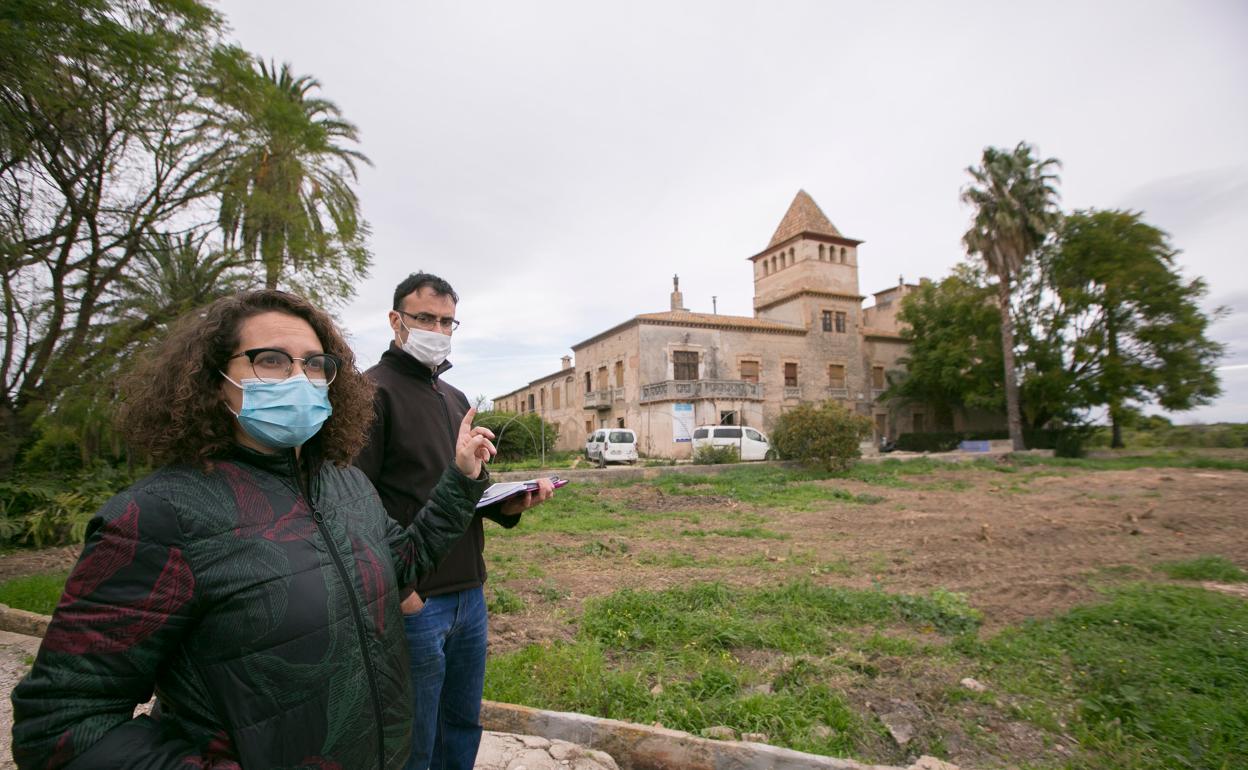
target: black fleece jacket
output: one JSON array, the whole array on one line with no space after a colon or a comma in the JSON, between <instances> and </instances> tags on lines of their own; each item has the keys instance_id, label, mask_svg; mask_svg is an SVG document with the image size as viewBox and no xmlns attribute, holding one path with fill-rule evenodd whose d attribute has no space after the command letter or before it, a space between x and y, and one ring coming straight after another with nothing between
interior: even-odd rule
<instances>
[{"instance_id":1,"label":"black fleece jacket","mask_svg":"<svg viewBox=\"0 0 1248 770\"><path fill-rule=\"evenodd\" d=\"M452 365L446 361L434 372L392 343L376 365L365 372L376 385L375 416L367 444L354 462L375 485L389 516L405 527L422 507L444 471L454 462L455 444L460 424L470 405L463 392L439 379ZM521 515L503 516L497 505L479 511L462 537L453 546L434 571L421 577L415 589L424 598L482 586L486 580L482 515L507 528L516 526Z\"/></svg>"}]
</instances>

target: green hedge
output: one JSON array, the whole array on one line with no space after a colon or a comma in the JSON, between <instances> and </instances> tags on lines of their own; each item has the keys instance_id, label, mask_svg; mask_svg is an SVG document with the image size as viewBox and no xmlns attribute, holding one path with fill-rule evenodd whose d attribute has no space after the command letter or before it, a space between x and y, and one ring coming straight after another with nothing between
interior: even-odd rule
<instances>
[{"instance_id":1,"label":"green hedge","mask_svg":"<svg viewBox=\"0 0 1248 770\"><path fill-rule=\"evenodd\" d=\"M518 460L540 456L543 436L542 420L536 412L521 414L499 411L478 412L474 421L474 425L487 427L495 433L499 460ZM544 433L547 454L553 452L558 436L558 425L546 421Z\"/></svg>"},{"instance_id":2,"label":"green hedge","mask_svg":"<svg viewBox=\"0 0 1248 770\"><path fill-rule=\"evenodd\" d=\"M919 433L903 433L896 439L895 448L901 451L924 452L943 452L955 450L962 441L1008 440L1010 434L1005 430L987 431L934 431ZM1081 426L1074 426L1068 428L1056 429L1024 430L1024 443L1028 449L1052 449L1060 456L1079 456L1094 429Z\"/></svg>"}]
</instances>

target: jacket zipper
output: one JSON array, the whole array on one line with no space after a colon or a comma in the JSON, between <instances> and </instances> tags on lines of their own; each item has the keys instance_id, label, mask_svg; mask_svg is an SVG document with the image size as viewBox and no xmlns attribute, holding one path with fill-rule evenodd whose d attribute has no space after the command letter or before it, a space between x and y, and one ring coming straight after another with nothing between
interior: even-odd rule
<instances>
[{"instance_id":1,"label":"jacket zipper","mask_svg":"<svg viewBox=\"0 0 1248 770\"><path fill-rule=\"evenodd\" d=\"M375 714L375 722L377 730L379 770L385 770L384 734L382 705L371 654L368 645L363 614L351 580L339 553L330 535L322 513L308 497L308 502L315 523L326 544L332 560L345 587L352 610Z\"/></svg>"}]
</instances>

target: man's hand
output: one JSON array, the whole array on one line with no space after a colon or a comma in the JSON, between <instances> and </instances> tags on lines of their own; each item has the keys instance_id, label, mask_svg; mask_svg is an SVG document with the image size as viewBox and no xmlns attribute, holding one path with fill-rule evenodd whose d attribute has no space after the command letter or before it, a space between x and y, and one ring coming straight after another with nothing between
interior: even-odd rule
<instances>
[{"instance_id":1,"label":"man's hand","mask_svg":"<svg viewBox=\"0 0 1248 770\"><path fill-rule=\"evenodd\" d=\"M506 500L500 506L501 513L505 515L517 515L553 497L555 488L549 478L538 478L537 481L539 486L538 490L513 497Z\"/></svg>"},{"instance_id":2,"label":"man's hand","mask_svg":"<svg viewBox=\"0 0 1248 770\"><path fill-rule=\"evenodd\" d=\"M495 435L486 427L473 427L472 422L476 413L476 408L470 408L461 423L456 444L455 464L462 473L469 478L475 479L480 476L483 463L487 462L498 452L491 442Z\"/></svg>"}]
</instances>

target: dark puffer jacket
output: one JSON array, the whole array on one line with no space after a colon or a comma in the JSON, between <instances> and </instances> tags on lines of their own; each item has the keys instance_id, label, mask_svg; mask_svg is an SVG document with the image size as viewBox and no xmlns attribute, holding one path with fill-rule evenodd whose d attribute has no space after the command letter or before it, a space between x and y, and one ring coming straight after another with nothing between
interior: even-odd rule
<instances>
[{"instance_id":1,"label":"dark puffer jacket","mask_svg":"<svg viewBox=\"0 0 1248 770\"><path fill-rule=\"evenodd\" d=\"M324 465L311 478L311 499L300 491L293 452L266 456L240 448L206 472L186 467L163 468L114 498L92 519L84 551L69 579L31 673L14 689L14 755L20 767L97 767L398 768L409 754L411 697L405 639L396 591L430 569L467 527L486 483L449 469L410 528L403 530L388 517L372 485L358 469ZM131 718L135 704L147 701L154 691L159 702L151 717Z\"/></svg>"}]
</instances>

